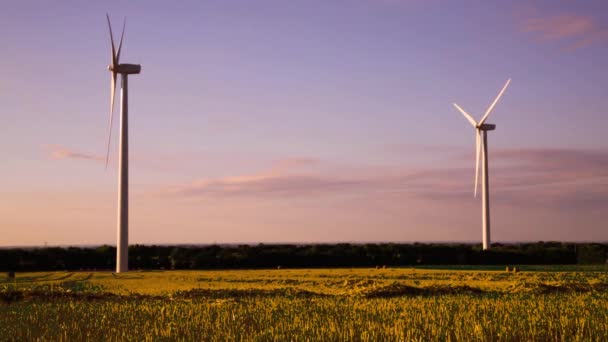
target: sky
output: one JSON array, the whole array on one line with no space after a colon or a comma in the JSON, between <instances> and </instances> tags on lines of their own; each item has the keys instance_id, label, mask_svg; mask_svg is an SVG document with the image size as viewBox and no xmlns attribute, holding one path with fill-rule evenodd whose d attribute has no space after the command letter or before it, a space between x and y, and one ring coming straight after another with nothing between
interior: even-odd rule
<instances>
[{"instance_id":1,"label":"sky","mask_svg":"<svg viewBox=\"0 0 608 342\"><path fill-rule=\"evenodd\" d=\"M109 12L116 35L124 17L128 17L121 62L142 64L142 73L129 78L131 187L130 243L205 243L481 241L481 197L474 198L474 129L452 105L455 101L478 120L509 77L513 80L489 119L498 129L489 133L492 240L496 242L535 241L608 241L608 115L608 4L605 0L587 1L557 0L532 1L348 0L97 1L24 1L3 2L0 14L0 158L0 246L116 244L118 120L114 121L109 167L104 166L108 131L110 46L105 15Z\"/></svg>"}]
</instances>

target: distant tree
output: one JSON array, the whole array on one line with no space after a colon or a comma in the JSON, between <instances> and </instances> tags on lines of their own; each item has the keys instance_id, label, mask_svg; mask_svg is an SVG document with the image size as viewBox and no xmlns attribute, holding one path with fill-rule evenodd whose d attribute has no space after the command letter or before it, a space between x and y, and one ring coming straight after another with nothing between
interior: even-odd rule
<instances>
[{"instance_id":1,"label":"distant tree","mask_svg":"<svg viewBox=\"0 0 608 342\"><path fill-rule=\"evenodd\" d=\"M608 254L608 244L588 243L579 244L554 242L539 242L516 244L494 244L490 250L483 251L480 244L396 244L392 243L372 244L312 244L304 245L282 244L271 245L267 244L228 246L211 245L207 246L175 246L133 245L129 247L130 269L215 269L276 268L279 264L284 268L321 267L373 267L377 265L397 266L420 265L502 265L525 264L605 264ZM105 245L93 248L22 248L0 249L0 272L19 271L102 269L109 270L115 267L116 248Z\"/></svg>"},{"instance_id":2,"label":"distant tree","mask_svg":"<svg viewBox=\"0 0 608 342\"><path fill-rule=\"evenodd\" d=\"M579 264L601 264L606 262L607 256L607 246L599 244L583 244L578 246L577 251L577 260Z\"/></svg>"}]
</instances>

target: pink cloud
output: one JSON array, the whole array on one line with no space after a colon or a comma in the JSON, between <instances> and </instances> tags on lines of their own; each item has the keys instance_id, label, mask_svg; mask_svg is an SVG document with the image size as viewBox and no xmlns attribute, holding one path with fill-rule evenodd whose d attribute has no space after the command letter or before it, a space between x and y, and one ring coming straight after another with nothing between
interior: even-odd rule
<instances>
[{"instance_id":1,"label":"pink cloud","mask_svg":"<svg viewBox=\"0 0 608 342\"><path fill-rule=\"evenodd\" d=\"M602 150L549 149L496 150L495 158L500 166L496 170L493 181L498 194L506 201L513 202L536 202L537 204L579 208L600 206L608 200L608 151Z\"/></svg>"},{"instance_id":2,"label":"pink cloud","mask_svg":"<svg viewBox=\"0 0 608 342\"><path fill-rule=\"evenodd\" d=\"M435 154L453 154L457 152L462 152L470 149L459 146L449 145L429 144L390 144L382 145L381 148L382 151L397 155L410 154Z\"/></svg>"},{"instance_id":3,"label":"pink cloud","mask_svg":"<svg viewBox=\"0 0 608 342\"><path fill-rule=\"evenodd\" d=\"M321 163L321 161L317 159L313 158L297 157L299 158L294 158L282 159L275 162L269 172L273 174L278 174L289 171L295 168L300 168L298 169L304 168L313 167Z\"/></svg>"},{"instance_id":4,"label":"pink cloud","mask_svg":"<svg viewBox=\"0 0 608 342\"><path fill-rule=\"evenodd\" d=\"M354 167L342 167L339 171L319 161L302 162L281 161L270 167L270 171L241 176L198 180L191 183L168 187L162 193L176 196L199 197L234 196L264 198L284 197L301 198L312 198L326 196L362 195L378 193L401 193L408 196L446 201L472 198L474 167L471 159L471 168L450 166L429 168L372 167L364 170ZM597 150L541 149L496 149L491 156L491 187L494 199L499 202L517 205L578 205L583 203L587 205L603 203L608 199L608 151ZM447 163L459 158L446 158ZM276 167L284 164L291 166L286 168ZM310 168L311 162L316 168Z\"/></svg>"},{"instance_id":5,"label":"pink cloud","mask_svg":"<svg viewBox=\"0 0 608 342\"><path fill-rule=\"evenodd\" d=\"M346 191L355 189L359 186L365 184L358 180L351 180L344 178L323 177L302 175L287 175L285 176L271 176L267 177L259 176L247 176L235 177L204 181L198 181L185 186L179 186L172 189L173 193L178 195L195 196L206 196L210 195L229 196L258 196L262 197L273 196L317 196L333 192L338 193L343 193Z\"/></svg>"},{"instance_id":6,"label":"pink cloud","mask_svg":"<svg viewBox=\"0 0 608 342\"><path fill-rule=\"evenodd\" d=\"M289 158L276 161L265 171L252 174L210 179L199 179L189 184L172 186L166 188L163 193L167 194L191 196L273 196L303 196L331 191L343 191L353 186L358 181L355 177L351 180L341 177L334 177L320 174L313 168L321 163L318 159L310 158Z\"/></svg>"},{"instance_id":7,"label":"pink cloud","mask_svg":"<svg viewBox=\"0 0 608 342\"><path fill-rule=\"evenodd\" d=\"M521 29L525 32L536 34L542 41L563 42L567 50L573 50L586 47L608 41L608 28L604 27L594 18L590 16L571 14L561 14L563 15L540 16L527 17L521 24Z\"/></svg>"},{"instance_id":8,"label":"pink cloud","mask_svg":"<svg viewBox=\"0 0 608 342\"><path fill-rule=\"evenodd\" d=\"M43 148L51 159L59 160L66 159L72 159L87 160L101 162L105 161L104 157L97 155L80 152L70 149L60 145L44 145Z\"/></svg>"}]
</instances>

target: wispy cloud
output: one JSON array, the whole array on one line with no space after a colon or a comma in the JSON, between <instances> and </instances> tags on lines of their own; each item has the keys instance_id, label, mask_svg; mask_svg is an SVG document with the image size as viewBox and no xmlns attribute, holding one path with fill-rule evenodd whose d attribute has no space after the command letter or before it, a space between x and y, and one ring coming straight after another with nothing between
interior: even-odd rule
<instances>
[{"instance_id":1,"label":"wispy cloud","mask_svg":"<svg viewBox=\"0 0 608 342\"><path fill-rule=\"evenodd\" d=\"M105 161L105 158L99 155L92 154L76 151L60 145L43 145L42 147L49 158L57 160L66 159L71 159L88 160L92 161L101 162Z\"/></svg>"},{"instance_id":2,"label":"wispy cloud","mask_svg":"<svg viewBox=\"0 0 608 342\"><path fill-rule=\"evenodd\" d=\"M497 193L506 201L513 202L519 201L543 203L547 205L554 205L572 207L596 207L608 201L608 150L547 149L510 149L508 150L497 150L494 156L499 166L494 173Z\"/></svg>"},{"instance_id":3,"label":"wispy cloud","mask_svg":"<svg viewBox=\"0 0 608 342\"><path fill-rule=\"evenodd\" d=\"M450 145L428 144L386 144L381 146L382 151L390 153L399 155L408 154L431 154L435 155L440 154L445 155L450 154L454 154L456 151L461 153L470 149L460 146Z\"/></svg>"},{"instance_id":4,"label":"wispy cloud","mask_svg":"<svg viewBox=\"0 0 608 342\"><path fill-rule=\"evenodd\" d=\"M266 170L258 173L212 179L199 179L189 184L170 186L161 191L165 194L192 196L300 196L335 191L343 191L353 186L356 179L350 180L340 177L334 177L316 174L314 167L320 164L320 160L312 158L289 158L276 161Z\"/></svg>"},{"instance_id":5,"label":"wispy cloud","mask_svg":"<svg viewBox=\"0 0 608 342\"><path fill-rule=\"evenodd\" d=\"M349 180L345 178L337 178L313 176L301 175L287 175L283 176L246 176L226 178L214 180L206 180L198 181L188 185L176 187L169 191L177 195L197 196L218 195L223 196L257 196L261 197L274 196L294 196L298 197L316 195L321 195L331 193L339 194L353 189L362 184L359 180Z\"/></svg>"},{"instance_id":6,"label":"wispy cloud","mask_svg":"<svg viewBox=\"0 0 608 342\"><path fill-rule=\"evenodd\" d=\"M548 15L540 15L536 14L523 20L520 25L523 31L534 34L543 41L556 42L561 43L566 50L574 50L591 46L597 44L608 42L608 28L602 25L598 20L593 17L588 15L570 14Z\"/></svg>"},{"instance_id":7,"label":"wispy cloud","mask_svg":"<svg viewBox=\"0 0 608 342\"><path fill-rule=\"evenodd\" d=\"M408 196L438 200L461 200L472 197L473 159L470 168L448 165L444 167L424 168L389 168L381 167L365 169L342 167L339 171L315 159L295 159L276 162L268 171L254 174L214 179L201 179L188 184L170 186L162 192L166 195L194 197L243 196L259 198L278 197L306 197L360 195L379 193L402 193ZM491 156L492 191L497 201L505 203L525 205L535 201L544 205L567 205L585 202L586 205L608 199L608 151L597 150L541 149L496 149ZM459 158L447 158L446 162L453 161Z\"/></svg>"},{"instance_id":8,"label":"wispy cloud","mask_svg":"<svg viewBox=\"0 0 608 342\"><path fill-rule=\"evenodd\" d=\"M274 163L270 171L270 173L274 174L278 174L289 171L295 169L299 169L313 167L320 164L322 162L318 159L314 158L299 157L295 157L297 158L292 158L282 159Z\"/></svg>"}]
</instances>

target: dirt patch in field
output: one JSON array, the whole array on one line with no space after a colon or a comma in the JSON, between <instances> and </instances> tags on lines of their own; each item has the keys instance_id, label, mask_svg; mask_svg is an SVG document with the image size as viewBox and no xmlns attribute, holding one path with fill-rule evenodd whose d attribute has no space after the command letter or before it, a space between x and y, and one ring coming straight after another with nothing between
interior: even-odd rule
<instances>
[{"instance_id":1,"label":"dirt patch in field","mask_svg":"<svg viewBox=\"0 0 608 342\"><path fill-rule=\"evenodd\" d=\"M25 301L40 300L44 301L67 300L98 301L120 301L122 297L111 293L82 293L59 291L50 292L37 290L18 290L16 291L8 291L0 293L0 300L5 303L10 303L20 301Z\"/></svg>"},{"instance_id":2,"label":"dirt patch in field","mask_svg":"<svg viewBox=\"0 0 608 342\"><path fill-rule=\"evenodd\" d=\"M238 299L268 297L297 298L325 297L329 295L308 291L288 288L276 289L195 289L183 291L178 291L165 295L154 295L134 294L122 295L100 291L76 291L59 287L54 288L42 289L0 289L0 302L9 303L21 301L50 301L63 300L86 301L111 301L116 302L138 300L160 300L164 301L185 300L191 301L196 300Z\"/></svg>"},{"instance_id":3,"label":"dirt patch in field","mask_svg":"<svg viewBox=\"0 0 608 342\"><path fill-rule=\"evenodd\" d=\"M608 291L608 283L598 283L594 284L578 283L560 283L556 284L552 283L531 283L523 282L511 287L507 292L514 293L552 294L553 293L577 293L600 292L604 292Z\"/></svg>"},{"instance_id":4,"label":"dirt patch in field","mask_svg":"<svg viewBox=\"0 0 608 342\"><path fill-rule=\"evenodd\" d=\"M423 296L446 295L467 294L472 295L485 293L482 289L477 288L464 285L462 286L440 286L418 287L400 284L393 284L381 287L369 288L363 290L359 294L367 298L386 298L408 296Z\"/></svg>"},{"instance_id":5,"label":"dirt patch in field","mask_svg":"<svg viewBox=\"0 0 608 342\"><path fill-rule=\"evenodd\" d=\"M287 288L281 288L279 289L194 289L183 291L177 291L172 294L170 298L177 299L193 299L226 298L238 298L261 297L275 297L296 298L319 297L324 297L329 295L321 293L303 290Z\"/></svg>"}]
</instances>

